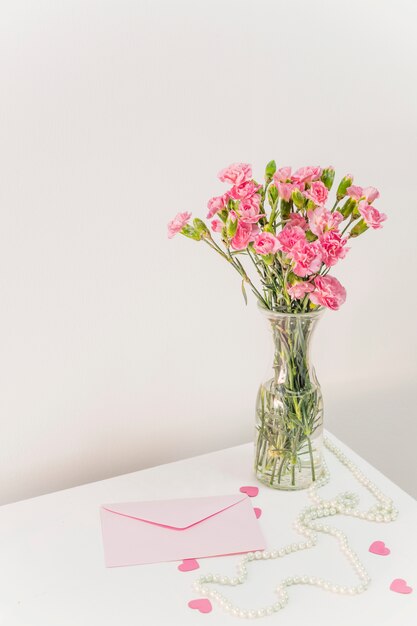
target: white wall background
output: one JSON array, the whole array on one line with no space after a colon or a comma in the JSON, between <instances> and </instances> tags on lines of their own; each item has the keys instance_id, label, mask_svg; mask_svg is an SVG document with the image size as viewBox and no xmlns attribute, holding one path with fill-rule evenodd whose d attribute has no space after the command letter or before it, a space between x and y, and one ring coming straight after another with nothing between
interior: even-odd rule
<instances>
[{"instance_id":1,"label":"white wall background","mask_svg":"<svg viewBox=\"0 0 417 626\"><path fill-rule=\"evenodd\" d=\"M0 502L6 502L248 441L252 436L255 390L268 362L265 330L253 301L244 308L238 277L205 247L185 239L166 240L166 221L181 209L205 216L206 199L224 189L215 176L220 168L236 160L252 162L259 178L268 159L275 158L280 165L333 164L339 175L352 171L358 184L378 186L382 194L377 206L390 215L385 228L360 238L335 273L348 289L348 301L338 313L327 313L316 336L315 362L325 395L327 426L409 491L417 495L415 449L417 433L412 384L416 382L416 111L417 9L414 0L285 1L277 0L26 0L0 2L0 374Z\"/></svg>"}]
</instances>

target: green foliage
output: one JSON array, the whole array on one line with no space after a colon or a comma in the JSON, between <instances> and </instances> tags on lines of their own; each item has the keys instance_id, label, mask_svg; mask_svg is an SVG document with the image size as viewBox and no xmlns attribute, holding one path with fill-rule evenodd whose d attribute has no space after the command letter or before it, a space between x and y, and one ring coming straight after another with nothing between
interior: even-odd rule
<instances>
[{"instance_id":1,"label":"green foliage","mask_svg":"<svg viewBox=\"0 0 417 626\"><path fill-rule=\"evenodd\" d=\"M188 224L186 224L182 229L180 232L187 237L194 240L199 241L201 240L202 236L202 234L198 232L195 228Z\"/></svg>"},{"instance_id":2,"label":"green foliage","mask_svg":"<svg viewBox=\"0 0 417 626\"><path fill-rule=\"evenodd\" d=\"M236 232L238 224L238 220L235 218L231 218L233 217L229 214L226 221L226 231L227 235L229 238L233 237Z\"/></svg>"},{"instance_id":3,"label":"green foliage","mask_svg":"<svg viewBox=\"0 0 417 626\"><path fill-rule=\"evenodd\" d=\"M283 221L288 220L292 207L292 202L286 202L285 200L281 200L281 218Z\"/></svg>"},{"instance_id":4,"label":"green foliage","mask_svg":"<svg viewBox=\"0 0 417 626\"><path fill-rule=\"evenodd\" d=\"M347 188L351 186L353 181L353 178L349 176L345 176L341 181L337 190L337 195L336 193L337 200L341 200L344 196L345 198Z\"/></svg>"},{"instance_id":5,"label":"green foliage","mask_svg":"<svg viewBox=\"0 0 417 626\"><path fill-rule=\"evenodd\" d=\"M318 239L318 237L309 230L307 231L306 232L306 237L307 241L312 242Z\"/></svg>"},{"instance_id":6,"label":"green foliage","mask_svg":"<svg viewBox=\"0 0 417 626\"><path fill-rule=\"evenodd\" d=\"M244 298L245 303L247 306L248 302L247 295L245 287L245 281L246 280L242 279L241 287L243 296Z\"/></svg>"},{"instance_id":7,"label":"green foliage","mask_svg":"<svg viewBox=\"0 0 417 626\"><path fill-rule=\"evenodd\" d=\"M276 171L276 163L273 159L266 165L265 174L265 178L266 182L268 182L272 180L272 178Z\"/></svg>"},{"instance_id":8,"label":"green foliage","mask_svg":"<svg viewBox=\"0 0 417 626\"><path fill-rule=\"evenodd\" d=\"M321 178L321 180L329 191L332 187L334 181L335 173L335 172L333 168L326 168L325 170L324 168Z\"/></svg>"},{"instance_id":9,"label":"green foliage","mask_svg":"<svg viewBox=\"0 0 417 626\"><path fill-rule=\"evenodd\" d=\"M209 232L209 231L206 225L202 220L198 218L194 218L193 222L195 231L200 235L200 238L204 236L205 234Z\"/></svg>"},{"instance_id":10,"label":"green foliage","mask_svg":"<svg viewBox=\"0 0 417 626\"><path fill-rule=\"evenodd\" d=\"M357 237L363 233L369 228L363 219L361 219L352 229L350 232L350 237Z\"/></svg>"},{"instance_id":11,"label":"green foliage","mask_svg":"<svg viewBox=\"0 0 417 626\"><path fill-rule=\"evenodd\" d=\"M296 207L300 209L304 207L306 200L305 196L301 193L299 189L294 189L291 195L293 202Z\"/></svg>"},{"instance_id":12,"label":"green foliage","mask_svg":"<svg viewBox=\"0 0 417 626\"><path fill-rule=\"evenodd\" d=\"M269 266L271 266L274 262L274 254L270 254L266 255L263 255L262 258L265 264Z\"/></svg>"},{"instance_id":13,"label":"green foliage","mask_svg":"<svg viewBox=\"0 0 417 626\"><path fill-rule=\"evenodd\" d=\"M348 198L348 199L345 203L342 208L338 209L345 219L350 216L352 212L356 206L356 201L352 198Z\"/></svg>"},{"instance_id":14,"label":"green foliage","mask_svg":"<svg viewBox=\"0 0 417 626\"><path fill-rule=\"evenodd\" d=\"M278 191L275 185L270 185L268 189L268 200L271 207L273 209L275 208L278 201Z\"/></svg>"}]
</instances>

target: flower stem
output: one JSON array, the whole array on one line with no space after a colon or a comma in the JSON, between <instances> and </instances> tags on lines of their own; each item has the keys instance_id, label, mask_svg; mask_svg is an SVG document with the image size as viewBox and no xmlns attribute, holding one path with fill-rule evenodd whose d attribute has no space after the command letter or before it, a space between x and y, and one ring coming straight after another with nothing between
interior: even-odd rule
<instances>
[{"instance_id":1,"label":"flower stem","mask_svg":"<svg viewBox=\"0 0 417 626\"><path fill-rule=\"evenodd\" d=\"M311 440L309 436L307 439L309 451L310 463L311 467L312 481L315 482L316 478L315 474L315 470L313 454L311 442Z\"/></svg>"}]
</instances>

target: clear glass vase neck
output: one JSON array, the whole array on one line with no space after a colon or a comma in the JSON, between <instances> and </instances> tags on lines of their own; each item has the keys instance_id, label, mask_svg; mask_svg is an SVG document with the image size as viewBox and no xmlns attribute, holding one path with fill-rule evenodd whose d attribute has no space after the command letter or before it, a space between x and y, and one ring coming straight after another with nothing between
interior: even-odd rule
<instances>
[{"instance_id":1,"label":"clear glass vase neck","mask_svg":"<svg viewBox=\"0 0 417 626\"><path fill-rule=\"evenodd\" d=\"M298 394L317 384L315 373L310 359L311 340L317 324L323 313L323 309L307 313L290 313L270 311L259 307L263 316L267 318L273 341L273 377L275 386L283 386L288 392Z\"/></svg>"}]
</instances>

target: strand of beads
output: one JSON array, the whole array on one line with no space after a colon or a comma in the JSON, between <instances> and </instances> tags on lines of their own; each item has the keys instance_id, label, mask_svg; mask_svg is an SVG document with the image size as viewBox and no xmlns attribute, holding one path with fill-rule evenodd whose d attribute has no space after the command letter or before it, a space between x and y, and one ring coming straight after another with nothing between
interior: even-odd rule
<instances>
[{"instance_id":1,"label":"strand of beads","mask_svg":"<svg viewBox=\"0 0 417 626\"><path fill-rule=\"evenodd\" d=\"M370 584L370 578L358 556L349 545L347 537L341 530L323 523L321 519L340 514L346 515L373 522L390 522L396 519L398 512L394 507L392 500L385 496L332 441L325 437L324 443L327 448L375 498L376 502L368 511L358 511L359 498L357 494L350 492L345 492L330 500L324 500L318 495L318 490L330 481L330 475L325 461L323 475L306 490L312 504L304 509L294 522L294 528L305 538L304 542L289 544L279 549L247 553L238 563L236 577L229 577L210 573L200 577L194 584L194 589L203 595L217 602L224 610L237 617L246 618L258 618L270 615L284 608L289 598L286 588L297 584L312 585L334 593L352 595L364 592ZM279 583L275 590L278 600L266 607L250 610L234 606L231 601L215 589L211 589L206 585L217 584L227 586L236 586L246 582L248 575L247 563L257 561L282 558L291 553L314 547L318 540L318 533L326 533L336 538L340 549L358 578L358 584L354 586L343 586L321 578L303 575L286 578Z\"/></svg>"}]
</instances>

